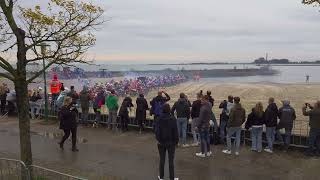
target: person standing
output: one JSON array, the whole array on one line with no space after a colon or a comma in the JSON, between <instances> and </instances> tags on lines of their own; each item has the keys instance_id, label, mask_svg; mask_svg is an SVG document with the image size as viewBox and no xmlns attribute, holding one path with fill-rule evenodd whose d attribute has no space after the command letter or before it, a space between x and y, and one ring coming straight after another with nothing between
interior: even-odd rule
<instances>
[{"instance_id":1,"label":"person standing","mask_svg":"<svg viewBox=\"0 0 320 180\"><path fill-rule=\"evenodd\" d=\"M62 85L56 74L55 75L54 73L53 78L50 83L50 90L52 97L52 102L55 102L57 99L60 93L61 85Z\"/></svg>"},{"instance_id":2,"label":"person standing","mask_svg":"<svg viewBox=\"0 0 320 180\"><path fill-rule=\"evenodd\" d=\"M304 116L309 116L309 124L310 128L309 135L309 140L308 145L309 143L309 148L306 152L306 155L309 156L320 156L320 144L317 144L317 140L319 140L320 136L320 101L317 101L313 107L308 103L306 103L302 110Z\"/></svg>"},{"instance_id":3,"label":"person standing","mask_svg":"<svg viewBox=\"0 0 320 180\"><path fill-rule=\"evenodd\" d=\"M207 95L203 96L201 101L202 105L200 109L199 120L198 118L197 126L197 130L200 134L201 144L201 151L200 153L196 153L196 156L199 157L203 158L208 157L212 155L212 153L210 149L209 132L210 123L209 123L212 116L212 107L210 102L209 101L209 97L210 96Z\"/></svg>"},{"instance_id":4,"label":"person standing","mask_svg":"<svg viewBox=\"0 0 320 180\"><path fill-rule=\"evenodd\" d=\"M0 109L1 115L4 115L5 113L6 106L7 100L7 94L10 93L9 88L8 90L7 84L3 83L4 84L0 85L0 104L1 102Z\"/></svg>"},{"instance_id":5,"label":"person standing","mask_svg":"<svg viewBox=\"0 0 320 180\"><path fill-rule=\"evenodd\" d=\"M146 111L150 109L149 108L147 101L144 96L143 94L140 94L136 101L137 108L136 109L136 120L137 120L139 125L140 133L144 130L144 126L146 119Z\"/></svg>"},{"instance_id":6,"label":"person standing","mask_svg":"<svg viewBox=\"0 0 320 180\"><path fill-rule=\"evenodd\" d=\"M78 98L79 100L79 96L77 92L76 93L75 88L76 87L72 86L70 88L70 92L66 95L72 98L72 104L76 105L77 103Z\"/></svg>"},{"instance_id":7,"label":"person standing","mask_svg":"<svg viewBox=\"0 0 320 180\"><path fill-rule=\"evenodd\" d=\"M76 108L73 106L72 102L72 98L68 97L66 97L65 96L63 105L59 112L60 126L60 130L61 128L64 132L64 135L59 143L61 149L64 149L64 143L69 137L71 132L72 136L72 151L75 152L79 151L76 146L77 136L77 116L78 112Z\"/></svg>"},{"instance_id":8,"label":"person standing","mask_svg":"<svg viewBox=\"0 0 320 180\"><path fill-rule=\"evenodd\" d=\"M229 95L228 97L228 101L224 100L219 106L220 109L222 109L222 111L220 115L220 122L219 126L220 132L220 143L225 144L225 136L226 128L229 117L230 111L233 107L234 106L233 101L233 96Z\"/></svg>"},{"instance_id":9,"label":"person standing","mask_svg":"<svg viewBox=\"0 0 320 180\"><path fill-rule=\"evenodd\" d=\"M88 90L89 89L85 86L84 86L82 91L80 93L80 101L82 113L82 115L81 119L82 123L87 124L88 120L89 109L90 99L91 101L90 96Z\"/></svg>"},{"instance_id":10,"label":"person standing","mask_svg":"<svg viewBox=\"0 0 320 180\"><path fill-rule=\"evenodd\" d=\"M182 147L187 147L189 146L186 141L186 137L188 120L190 117L190 105L184 93L181 93L180 96L179 100L174 104L171 111L172 115L174 115L176 111L177 119L177 124L179 136L179 140L182 145Z\"/></svg>"},{"instance_id":11,"label":"person standing","mask_svg":"<svg viewBox=\"0 0 320 180\"><path fill-rule=\"evenodd\" d=\"M150 115L153 115L154 117L154 121L153 126L155 132L155 129L158 117L162 114L162 111L163 105L171 99L169 95L164 91L159 91L157 96L153 98L151 102L150 103L151 106ZM163 97L163 93L165 96L167 97Z\"/></svg>"},{"instance_id":12,"label":"person standing","mask_svg":"<svg viewBox=\"0 0 320 180\"><path fill-rule=\"evenodd\" d=\"M229 117L227 124L227 149L223 150L222 152L226 154L231 154L232 145L231 144L231 138L235 133L236 137L236 146L235 155L239 155L240 143L241 132L242 128L241 128L243 123L245 122L246 114L245 110L240 103L240 99L239 97L235 97L234 100L234 107L231 109Z\"/></svg>"},{"instance_id":13,"label":"person standing","mask_svg":"<svg viewBox=\"0 0 320 180\"><path fill-rule=\"evenodd\" d=\"M193 136L193 142L192 146L198 146L200 142L200 135L197 131L196 128L197 130L196 126L199 118L201 106L202 106L201 100L202 98L202 94L198 93L197 96L197 100L192 103L191 114L192 121L191 125L191 129Z\"/></svg>"},{"instance_id":14,"label":"person standing","mask_svg":"<svg viewBox=\"0 0 320 180\"><path fill-rule=\"evenodd\" d=\"M212 114L210 120L210 125L214 127L214 131L216 134L217 136L218 134L218 124L214 113L212 110ZM214 106L214 101L215 101L213 97L210 95L212 94L211 91L207 91L207 96L209 97L209 101L212 107Z\"/></svg>"},{"instance_id":15,"label":"person standing","mask_svg":"<svg viewBox=\"0 0 320 180\"><path fill-rule=\"evenodd\" d=\"M258 153L262 152L262 141L263 125L265 121L264 119L265 117L263 109L263 106L261 102L258 102L255 107L256 108L253 108L251 113L248 116L245 126L245 127L248 131L250 128L251 132L252 145L251 150L253 151L260 152Z\"/></svg>"},{"instance_id":16,"label":"person standing","mask_svg":"<svg viewBox=\"0 0 320 180\"><path fill-rule=\"evenodd\" d=\"M31 113L31 119L34 119L39 116L40 109L40 105L38 101L42 98L39 91L38 90L34 90L29 100Z\"/></svg>"},{"instance_id":17,"label":"person standing","mask_svg":"<svg viewBox=\"0 0 320 180\"><path fill-rule=\"evenodd\" d=\"M93 105L94 111L96 115L94 125L93 123L93 127L98 127L101 121L101 108L104 103L105 105L105 94L103 89L101 88L99 88L98 93L95 98L94 104Z\"/></svg>"},{"instance_id":18,"label":"person standing","mask_svg":"<svg viewBox=\"0 0 320 180\"><path fill-rule=\"evenodd\" d=\"M175 117L170 113L170 105L168 104L164 104L162 108L162 112L159 118L155 128L158 129L155 131L157 142L158 140L158 149L160 158L159 169L159 173L158 180L163 180L164 178L164 169L166 156L166 152L168 152L169 166L169 174L170 180L178 180L178 178L175 178L174 168L175 148L179 141L178 134L177 122Z\"/></svg>"},{"instance_id":19,"label":"person standing","mask_svg":"<svg viewBox=\"0 0 320 180\"><path fill-rule=\"evenodd\" d=\"M110 129L112 129L114 124L117 123L117 115L119 107L118 102L118 98L115 92L115 90L111 90L111 93L108 97L107 95L106 101L106 105L109 111L108 120L108 124Z\"/></svg>"},{"instance_id":20,"label":"person standing","mask_svg":"<svg viewBox=\"0 0 320 180\"><path fill-rule=\"evenodd\" d=\"M268 144L267 148L264 149L264 151L269 153L273 153L273 146L275 139L276 130L278 115L278 108L275 102L274 103L274 98L270 97L268 102L269 104L265 111L265 120L266 132L266 136Z\"/></svg>"},{"instance_id":21,"label":"person standing","mask_svg":"<svg viewBox=\"0 0 320 180\"><path fill-rule=\"evenodd\" d=\"M121 129L124 133L124 131L128 131L129 129L128 130L129 116L129 110L132 106L133 108L132 99L129 97L125 97L123 101L120 108L119 113L120 120L121 124Z\"/></svg>"},{"instance_id":22,"label":"person standing","mask_svg":"<svg viewBox=\"0 0 320 180\"><path fill-rule=\"evenodd\" d=\"M287 151L289 147L291 140L291 136L293 127L293 123L296 118L296 114L294 108L293 109L290 105L290 101L286 100L284 102L283 100L283 105L279 110L278 116L280 120L279 124L277 126L276 131L277 137L284 146L284 150ZM285 140L283 140L283 138L280 132L281 128L285 130Z\"/></svg>"}]
</instances>

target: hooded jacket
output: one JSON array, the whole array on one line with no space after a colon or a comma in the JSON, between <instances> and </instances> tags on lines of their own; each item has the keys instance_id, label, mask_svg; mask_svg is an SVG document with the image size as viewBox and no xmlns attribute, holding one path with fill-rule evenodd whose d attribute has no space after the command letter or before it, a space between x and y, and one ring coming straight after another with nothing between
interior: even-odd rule
<instances>
[{"instance_id":1,"label":"hooded jacket","mask_svg":"<svg viewBox=\"0 0 320 180\"><path fill-rule=\"evenodd\" d=\"M234 106L230 111L229 118L228 120L227 127L241 127L244 122L245 122L246 114L245 110L240 103L238 104L234 104Z\"/></svg>"},{"instance_id":2,"label":"hooded jacket","mask_svg":"<svg viewBox=\"0 0 320 180\"><path fill-rule=\"evenodd\" d=\"M112 94L108 96L107 95L106 101L107 109L108 107L109 111L117 111L119 107L118 102L118 97L116 95Z\"/></svg>"},{"instance_id":3,"label":"hooded jacket","mask_svg":"<svg viewBox=\"0 0 320 180\"><path fill-rule=\"evenodd\" d=\"M247 129L251 128L253 126L260 126L262 127L264 123L265 119L265 113L262 113L262 116L259 116L254 110L253 108L253 111L249 114L246 122L245 127Z\"/></svg>"},{"instance_id":4,"label":"hooded jacket","mask_svg":"<svg viewBox=\"0 0 320 180\"><path fill-rule=\"evenodd\" d=\"M284 106L279 109L278 118L279 116L280 121L277 127L277 129L287 128L288 129L292 129L293 127L293 122L296 118L296 114L295 111L289 104L285 103Z\"/></svg>"},{"instance_id":5,"label":"hooded jacket","mask_svg":"<svg viewBox=\"0 0 320 180\"><path fill-rule=\"evenodd\" d=\"M197 100L195 101L194 101L192 105L191 116L192 119L198 118L200 114L200 110L202 105L201 102L201 100Z\"/></svg>"},{"instance_id":6,"label":"hooded jacket","mask_svg":"<svg viewBox=\"0 0 320 180\"><path fill-rule=\"evenodd\" d=\"M150 101L151 108L150 113L152 115L158 116L160 115L156 114L156 110L157 112L156 107L157 109L156 104L158 103L162 105L169 101L171 99L169 95L168 94L166 94L165 93L166 97L160 96L159 95L152 99L152 101ZM161 112L161 109L157 110ZM160 112L159 114L161 114Z\"/></svg>"},{"instance_id":7,"label":"hooded jacket","mask_svg":"<svg viewBox=\"0 0 320 180\"><path fill-rule=\"evenodd\" d=\"M212 107L210 102L207 102L203 104L202 105L200 109L200 111L199 118L197 122L197 126L195 126L199 129L208 129L210 125L209 122L211 120L212 116Z\"/></svg>"},{"instance_id":8,"label":"hooded jacket","mask_svg":"<svg viewBox=\"0 0 320 180\"><path fill-rule=\"evenodd\" d=\"M275 127L277 126L278 112L278 108L276 104L274 103L270 103L272 104L269 104L265 111L265 123L266 127Z\"/></svg>"},{"instance_id":9,"label":"hooded jacket","mask_svg":"<svg viewBox=\"0 0 320 180\"><path fill-rule=\"evenodd\" d=\"M128 118L129 117L129 113L128 108L129 108L133 107L132 100L130 97L126 97L123 101L120 108L119 112L119 116L126 117Z\"/></svg>"},{"instance_id":10,"label":"hooded jacket","mask_svg":"<svg viewBox=\"0 0 320 180\"><path fill-rule=\"evenodd\" d=\"M189 119L190 117L190 105L187 100L188 99L182 98L180 98L173 106L171 112L173 116L175 111L177 114L177 118L185 118Z\"/></svg>"},{"instance_id":11,"label":"hooded jacket","mask_svg":"<svg viewBox=\"0 0 320 180\"><path fill-rule=\"evenodd\" d=\"M159 118L157 125L156 136L157 141L162 145L174 145L178 144L179 141L178 134L177 122L175 117L169 113L163 113Z\"/></svg>"},{"instance_id":12,"label":"hooded jacket","mask_svg":"<svg viewBox=\"0 0 320 180\"><path fill-rule=\"evenodd\" d=\"M80 93L80 98L81 108L84 109L89 109L89 105L90 97L89 92L86 90L82 90Z\"/></svg>"},{"instance_id":13,"label":"hooded jacket","mask_svg":"<svg viewBox=\"0 0 320 180\"><path fill-rule=\"evenodd\" d=\"M102 106L105 102L105 96L104 91L100 91L95 98L94 104L94 108L99 109L101 108L101 104Z\"/></svg>"}]
</instances>

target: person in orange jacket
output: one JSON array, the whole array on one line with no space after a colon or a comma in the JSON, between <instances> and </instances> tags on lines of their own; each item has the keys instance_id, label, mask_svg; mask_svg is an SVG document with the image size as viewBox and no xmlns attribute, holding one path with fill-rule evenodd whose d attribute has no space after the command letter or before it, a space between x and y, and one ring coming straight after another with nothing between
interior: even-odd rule
<instances>
[{"instance_id":1,"label":"person in orange jacket","mask_svg":"<svg viewBox=\"0 0 320 180\"><path fill-rule=\"evenodd\" d=\"M57 75L55 74L53 77L52 81L50 83L50 91L52 96L52 100L55 101L59 95L62 84L59 80Z\"/></svg>"}]
</instances>

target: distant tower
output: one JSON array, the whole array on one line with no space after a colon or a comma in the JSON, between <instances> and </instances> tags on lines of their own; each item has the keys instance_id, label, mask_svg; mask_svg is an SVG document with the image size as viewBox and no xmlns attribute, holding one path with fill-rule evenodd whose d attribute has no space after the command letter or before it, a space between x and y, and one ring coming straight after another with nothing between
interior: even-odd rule
<instances>
[{"instance_id":1,"label":"distant tower","mask_svg":"<svg viewBox=\"0 0 320 180\"><path fill-rule=\"evenodd\" d=\"M265 60L268 61L268 53L266 53L266 55Z\"/></svg>"}]
</instances>

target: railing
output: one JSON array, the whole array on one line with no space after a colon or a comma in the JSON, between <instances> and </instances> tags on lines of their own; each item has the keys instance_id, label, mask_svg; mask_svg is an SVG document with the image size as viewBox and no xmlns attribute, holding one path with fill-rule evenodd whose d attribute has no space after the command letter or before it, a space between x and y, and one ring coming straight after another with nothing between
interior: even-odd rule
<instances>
[{"instance_id":1,"label":"railing","mask_svg":"<svg viewBox=\"0 0 320 180\"><path fill-rule=\"evenodd\" d=\"M309 125L307 121L297 120L293 122L295 123L294 124L291 141L291 146L297 147L306 148L308 147L307 138L309 130ZM101 116L101 120L99 123L103 124L107 124L108 122L108 112L107 108L103 107L102 110ZM129 122L129 126L134 127L138 127L139 125L137 121L134 116L134 111L131 111L129 115L130 117ZM148 129L152 129L153 127L153 119L151 116L147 115L147 119L144 123L144 127ZM95 115L92 109L91 107L87 122L83 122L79 121L82 123L91 123L95 122ZM250 134L250 132L243 129L243 141L251 141ZM57 118L57 109L53 108L49 110L49 117L56 118ZM192 125L188 124L188 129L187 133L192 135L191 130L191 126ZM40 109L40 116L43 116L44 112L43 108L41 111ZM81 120L81 109L77 108L79 109L79 117ZM117 124L121 123L120 122L119 117L116 123ZM210 131L212 135L213 133L213 127ZM263 142L267 142L265 138Z\"/></svg>"},{"instance_id":2,"label":"railing","mask_svg":"<svg viewBox=\"0 0 320 180\"><path fill-rule=\"evenodd\" d=\"M31 180L87 180L87 179L79 177L74 176L67 174L56 171L42 167L34 165L32 165L28 168L32 169L33 179Z\"/></svg>"},{"instance_id":3,"label":"railing","mask_svg":"<svg viewBox=\"0 0 320 180\"><path fill-rule=\"evenodd\" d=\"M24 162L17 160L4 158L0 158L0 180L30 180L30 176L29 171Z\"/></svg>"},{"instance_id":4,"label":"railing","mask_svg":"<svg viewBox=\"0 0 320 180\"><path fill-rule=\"evenodd\" d=\"M32 165L28 167L25 164L25 163L19 160L3 158L0 158L0 180L87 180L87 179L63 173L53 170L46 168L40 166ZM32 173L32 178L31 176Z\"/></svg>"}]
</instances>

